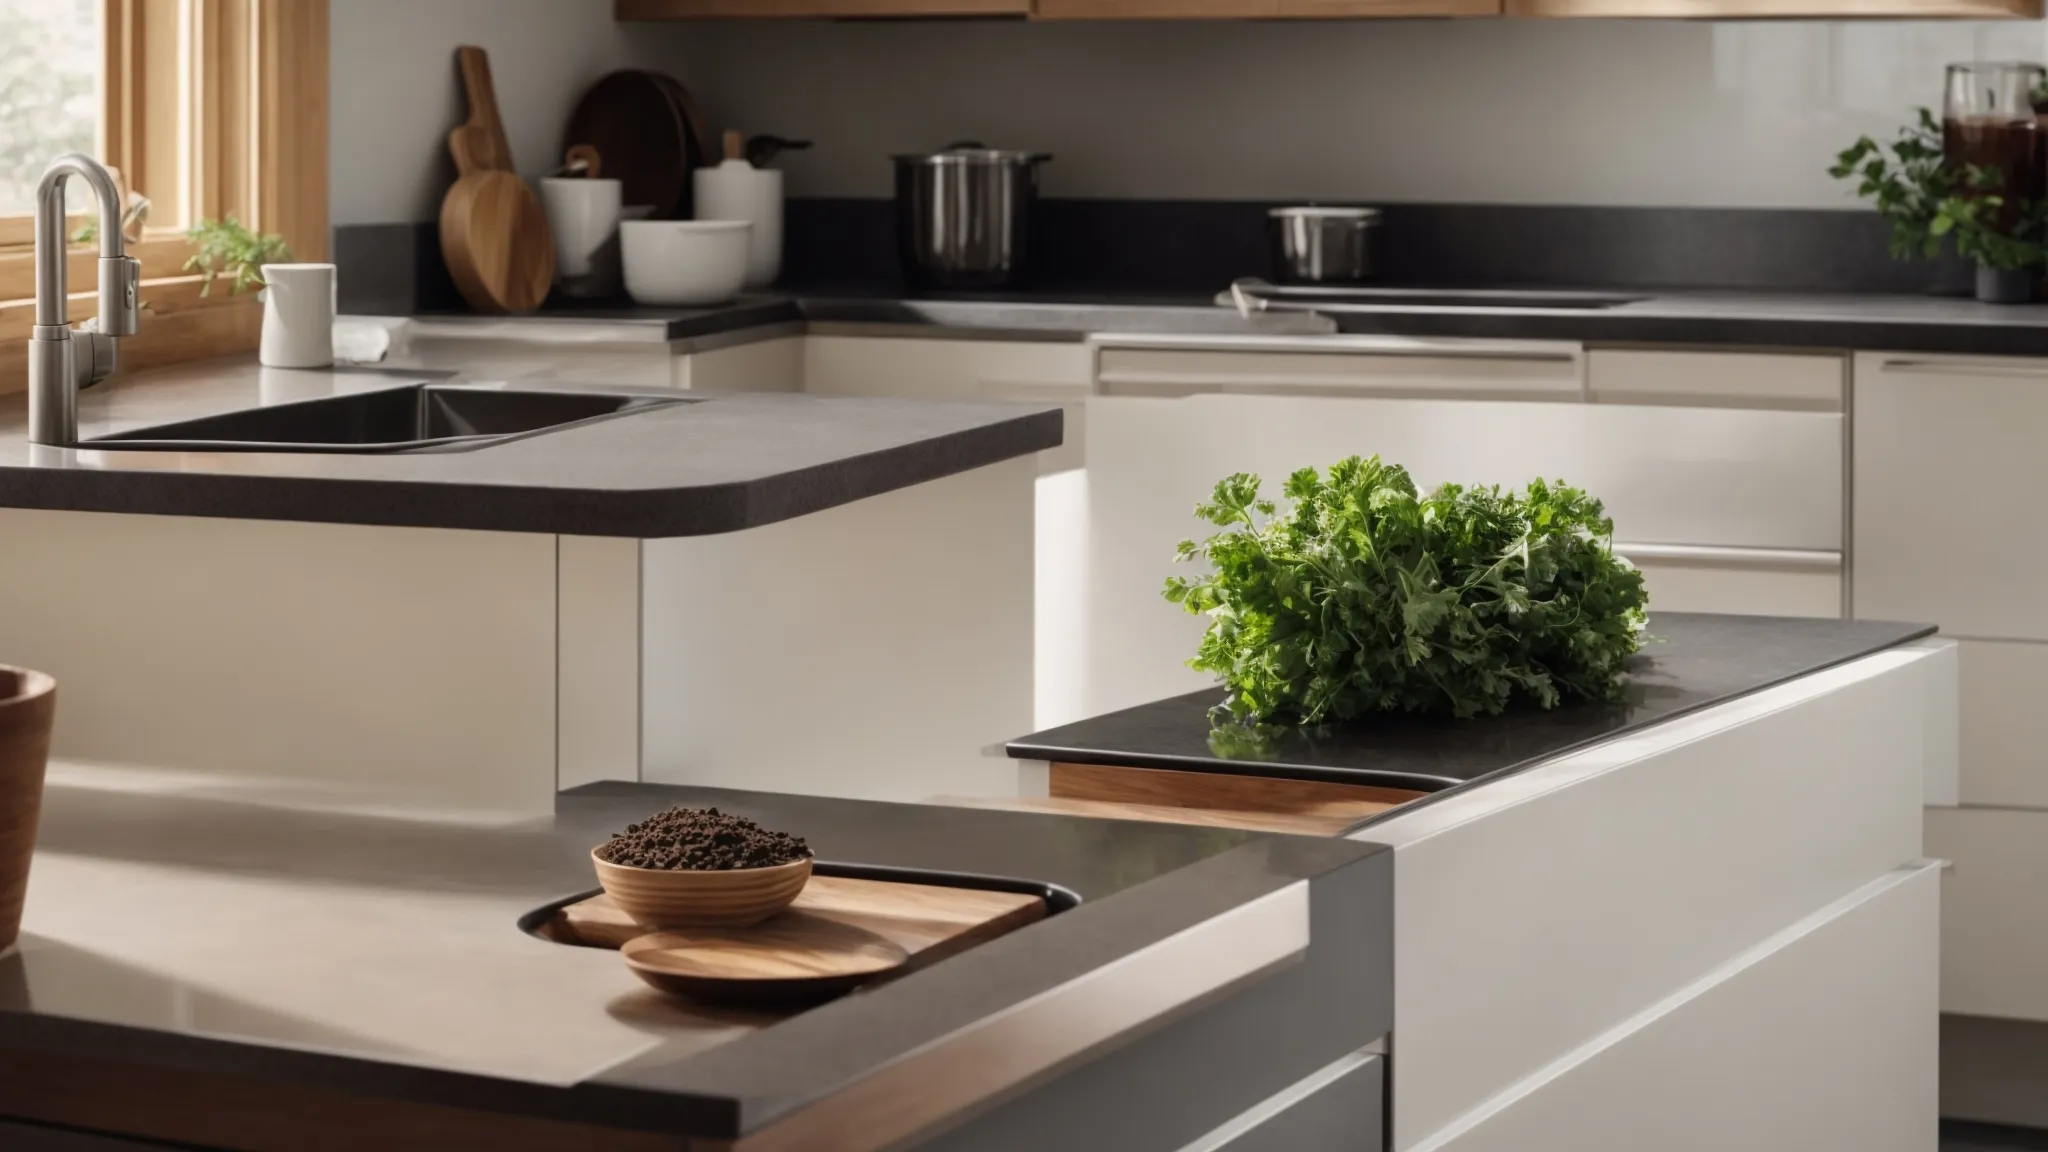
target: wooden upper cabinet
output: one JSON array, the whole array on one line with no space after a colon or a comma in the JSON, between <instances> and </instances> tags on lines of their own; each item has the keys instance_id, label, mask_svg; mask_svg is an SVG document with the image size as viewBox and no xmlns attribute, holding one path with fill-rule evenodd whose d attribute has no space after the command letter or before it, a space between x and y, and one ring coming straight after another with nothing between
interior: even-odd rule
<instances>
[{"instance_id":1,"label":"wooden upper cabinet","mask_svg":"<svg viewBox=\"0 0 2048 1152\"><path fill-rule=\"evenodd\" d=\"M1041 19L1234 19L1501 16L1503 0L1038 0L1034 14Z\"/></svg>"},{"instance_id":2,"label":"wooden upper cabinet","mask_svg":"<svg viewBox=\"0 0 2048 1152\"><path fill-rule=\"evenodd\" d=\"M836 19L925 17L1024 16L1031 12L1031 0L615 0L615 18L622 21L647 21L713 19Z\"/></svg>"},{"instance_id":3,"label":"wooden upper cabinet","mask_svg":"<svg viewBox=\"0 0 2048 1152\"><path fill-rule=\"evenodd\" d=\"M1278 0L1280 16L1304 18L1392 17L1476 17L1503 15L1503 0Z\"/></svg>"},{"instance_id":4,"label":"wooden upper cabinet","mask_svg":"<svg viewBox=\"0 0 2048 1152\"><path fill-rule=\"evenodd\" d=\"M1280 0L1037 0L1034 15L1042 19L1065 20L1100 19L1204 19L1269 18L1278 17Z\"/></svg>"},{"instance_id":5,"label":"wooden upper cabinet","mask_svg":"<svg viewBox=\"0 0 2048 1152\"><path fill-rule=\"evenodd\" d=\"M1049 20L1218 19L1335 19L1388 17L1452 17L1761 18L2040 18L2048 0L613 0L619 20L936 18L941 17L1031 17Z\"/></svg>"},{"instance_id":6,"label":"wooden upper cabinet","mask_svg":"<svg viewBox=\"0 0 2048 1152\"><path fill-rule=\"evenodd\" d=\"M1716 18L1771 17L1842 18L1983 18L2042 17L2044 0L1505 0L1507 15L1527 17Z\"/></svg>"}]
</instances>

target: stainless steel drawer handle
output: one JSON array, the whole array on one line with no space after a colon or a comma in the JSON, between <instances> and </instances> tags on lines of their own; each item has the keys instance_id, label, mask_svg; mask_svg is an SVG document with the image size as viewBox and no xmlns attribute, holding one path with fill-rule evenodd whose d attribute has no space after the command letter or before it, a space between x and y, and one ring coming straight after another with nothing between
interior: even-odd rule
<instances>
[{"instance_id":1,"label":"stainless steel drawer handle","mask_svg":"<svg viewBox=\"0 0 2048 1152\"><path fill-rule=\"evenodd\" d=\"M1636 562L1664 561L1717 567L1826 572L1840 572L1843 566L1842 554L1834 551L1636 543L1617 541L1613 545L1613 552Z\"/></svg>"},{"instance_id":2,"label":"stainless steel drawer handle","mask_svg":"<svg viewBox=\"0 0 2048 1152\"><path fill-rule=\"evenodd\" d=\"M1887 358L1879 362L1879 372L1937 372L1949 375L2037 379L2048 377L2048 366L2036 364L1996 363L1935 359Z\"/></svg>"}]
</instances>

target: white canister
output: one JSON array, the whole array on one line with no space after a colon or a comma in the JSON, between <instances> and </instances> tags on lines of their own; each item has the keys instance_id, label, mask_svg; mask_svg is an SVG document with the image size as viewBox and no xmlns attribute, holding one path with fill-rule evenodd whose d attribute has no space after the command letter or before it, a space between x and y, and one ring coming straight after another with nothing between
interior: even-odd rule
<instances>
[{"instance_id":1,"label":"white canister","mask_svg":"<svg viewBox=\"0 0 2048 1152\"><path fill-rule=\"evenodd\" d=\"M337 307L336 265L329 263L313 264L265 264L259 268L264 284L264 309L258 357L261 365L278 368L325 368L334 364L333 328Z\"/></svg>"},{"instance_id":2,"label":"white canister","mask_svg":"<svg viewBox=\"0 0 2048 1152\"><path fill-rule=\"evenodd\" d=\"M549 178L541 180L541 198L555 243L557 279L563 296L582 298L605 298L617 295L620 285L619 227L622 214L622 184L619 180L599 178Z\"/></svg>"},{"instance_id":3,"label":"white canister","mask_svg":"<svg viewBox=\"0 0 2048 1152\"><path fill-rule=\"evenodd\" d=\"M715 168L696 169L693 184L695 216L701 220L745 220L752 224L746 288L765 288L774 282L779 273L783 233L783 172L773 169L756 169L744 159L728 158Z\"/></svg>"}]
</instances>

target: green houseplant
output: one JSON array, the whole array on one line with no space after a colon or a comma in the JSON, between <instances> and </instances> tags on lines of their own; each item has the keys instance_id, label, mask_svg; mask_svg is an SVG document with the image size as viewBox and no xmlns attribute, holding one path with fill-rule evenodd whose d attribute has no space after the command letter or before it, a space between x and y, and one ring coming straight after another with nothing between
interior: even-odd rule
<instances>
[{"instance_id":1,"label":"green houseplant","mask_svg":"<svg viewBox=\"0 0 2048 1152\"><path fill-rule=\"evenodd\" d=\"M2032 283L2048 258L2048 203L2006 194L2001 169L1977 164L1954 165L1946 159L1940 124L1929 109L1918 109L1916 120L1887 145L1865 135L1839 154L1829 173L1838 179L1857 181L1858 194L1869 200L1890 225L1890 252L1896 259L1935 258L1948 246L1978 267L1978 298L1993 302L2022 302L2032 297Z\"/></svg>"},{"instance_id":2,"label":"green houseplant","mask_svg":"<svg viewBox=\"0 0 2048 1152\"><path fill-rule=\"evenodd\" d=\"M1641 574L1611 550L1612 525L1598 500L1564 484L1533 480L1522 492L1447 484L1422 494L1404 469L1374 456L1295 472L1284 485L1288 509L1261 498L1259 477L1241 473L1222 480L1195 514L1219 530L1205 541L1181 543L1178 559L1208 561L1207 575L1167 580L1165 598L1211 620L1190 666L1217 675L1231 690L1217 717L1243 722L1309 725L1391 711L1470 716L1499 713L1519 699L1547 709L1573 699L1610 700L1620 695L1625 662L1644 640L1647 600Z\"/></svg>"},{"instance_id":3,"label":"green houseplant","mask_svg":"<svg viewBox=\"0 0 2048 1152\"><path fill-rule=\"evenodd\" d=\"M200 219L185 234L196 250L183 266L185 271L202 275L201 296L209 295L216 282L225 276L232 294L262 288L261 268L263 264L289 262L293 256L282 236L255 232L241 224L233 213L219 220Z\"/></svg>"},{"instance_id":4,"label":"green houseplant","mask_svg":"<svg viewBox=\"0 0 2048 1152\"><path fill-rule=\"evenodd\" d=\"M242 224L232 212L219 220L201 218L186 231L185 237L195 250L183 265L183 271L202 275L201 296L207 296L219 280L226 277L231 294L264 288L260 268L265 264L290 262L293 253L280 235L257 232ZM73 242L86 245L97 241L97 224L89 221L74 233ZM140 199L129 211L130 218L138 222L147 218L148 202Z\"/></svg>"}]
</instances>

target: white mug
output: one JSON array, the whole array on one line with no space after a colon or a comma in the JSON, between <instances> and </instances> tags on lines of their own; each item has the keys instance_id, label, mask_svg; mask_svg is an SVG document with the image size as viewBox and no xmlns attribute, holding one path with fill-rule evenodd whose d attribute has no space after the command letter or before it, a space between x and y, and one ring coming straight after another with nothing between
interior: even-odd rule
<instances>
[{"instance_id":1,"label":"white mug","mask_svg":"<svg viewBox=\"0 0 2048 1152\"><path fill-rule=\"evenodd\" d=\"M783 173L777 169L756 169L743 159L731 159L714 168L698 168L693 175L694 215L701 220L744 220L753 223L746 287L755 290L770 286L779 275L783 237Z\"/></svg>"},{"instance_id":2,"label":"white mug","mask_svg":"<svg viewBox=\"0 0 2048 1152\"><path fill-rule=\"evenodd\" d=\"M592 298L615 296L619 290L619 225L622 207L622 184L617 179L549 178L541 180L542 201L555 242L557 278L564 296Z\"/></svg>"},{"instance_id":3,"label":"white mug","mask_svg":"<svg viewBox=\"0 0 2048 1152\"><path fill-rule=\"evenodd\" d=\"M259 270L265 284L264 307L258 359L263 366L279 368L325 368L334 363L332 330L336 313L336 265L330 264L265 264Z\"/></svg>"}]
</instances>

